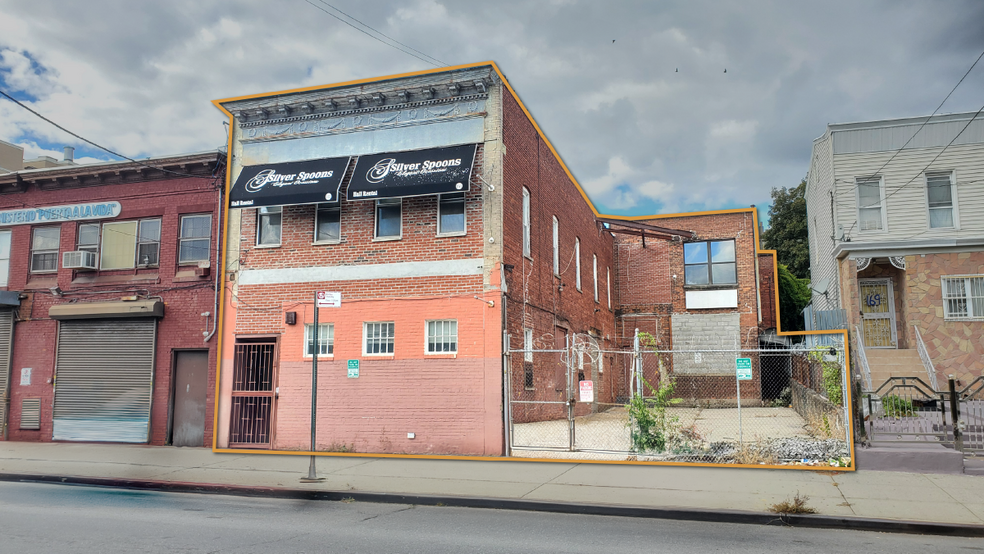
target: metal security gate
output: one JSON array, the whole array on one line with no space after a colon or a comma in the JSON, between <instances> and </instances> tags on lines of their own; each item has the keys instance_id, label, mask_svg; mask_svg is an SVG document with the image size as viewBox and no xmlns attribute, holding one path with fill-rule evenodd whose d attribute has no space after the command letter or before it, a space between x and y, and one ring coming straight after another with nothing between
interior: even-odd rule
<instances>
[{"instance_id":1,"label":"metal security gate","mask_svg":"<svg viewBox=\"0 0 984 554\"><path fill-rule=\"evenodd\" d=\"M96 319L61 321L57 344L53 417L53 440L148 443L156 338L156 319Z\"/></svg>"},{"instance_id":2,"label":"metal security gate","mask_svg":"<svg viewBox=\"0 0 984 554\"><path fill-rule=\"evenodd\" d=\"M276 342L271 339L250 340L241 339L235 346L231 419L230 424L230 446L254 448L270 447L272 443L272 419L274 414L276 355Z\"/></svg>"},{"instance_id":3,"label":"metal security gate","mask_svg":"<svg viewBox=\"0 0 984 554\"><path fill-rule=\"evenodd\" d=\"M6 425L9 402L9 380L11 368L11 356L13 337L13 314L11 310L4 310L0 312L0 438L6 438Z\"/></svg>"},{"instance_id":4,"label":"metal security gate","mask_svg":"<svg viewBox=\"0 0 984 554\"><path fill-rule=\"evenodd\" d=\"M895 315L893 287L891 279L866 279L859 281L863 339L865 347L878 348L886 348L895 347L897 343L895 325Z\"/></svg>"}]
</instances>

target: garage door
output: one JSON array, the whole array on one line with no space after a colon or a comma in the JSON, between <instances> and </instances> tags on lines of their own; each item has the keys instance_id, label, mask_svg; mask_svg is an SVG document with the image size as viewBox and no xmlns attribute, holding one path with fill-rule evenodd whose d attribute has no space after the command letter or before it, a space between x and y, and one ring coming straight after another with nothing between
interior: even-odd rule
<instances>
[{"instance_id":1,"label":"garage door","mask_svg":"<svg viewBox=\"0 0 984 554\"><path fill-rule=\"evenodd\" d=\"M60 321L56 363L55 400L53 411L53 440L146 443L149 439L149 425L155 349L156 320L149 318L131 319L97 319Z\"/></svg>"},{"instance_id":2,"label":"garage door","mask_svg":"<svg viewBox=\"0 0 984 554\"><path fill-rule=\"evenodd\" d=\"M11 353L13 333L13 315L11 310L0 310L0 438L4 438L5 427L9 402L9 379L11 367Z\"/></svg>"}]
</instances>

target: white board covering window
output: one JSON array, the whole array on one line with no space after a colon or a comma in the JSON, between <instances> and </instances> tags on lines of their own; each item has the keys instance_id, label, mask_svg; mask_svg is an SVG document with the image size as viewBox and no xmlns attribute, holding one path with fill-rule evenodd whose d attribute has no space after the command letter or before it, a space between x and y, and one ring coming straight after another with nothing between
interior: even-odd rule
<instances>
[{"instance_id":1,"label":"white board covering window","mask_svg":"<svg viewBox=\"0 0 984 554\"><path fill-rule=\"evenodd\" d=\"M522 203L522 230L523 234L522 238L523 244L523 255L527 257L531 257L530 235L531 237L530 220L530 193L524 186L523 190Z\"/></svg>"},{"instance_id":2,"label":"white board covering window","mask_svg":"<svg viewBox=\"0 0 984 554\"><path fill-rule=\"evenodd\" d=\"M882 187L882 180L880 176L871 178L856 178L858 210L858 227L860 231L882 230L884 226L884 221Z\"/></svg>"}]
</instances>

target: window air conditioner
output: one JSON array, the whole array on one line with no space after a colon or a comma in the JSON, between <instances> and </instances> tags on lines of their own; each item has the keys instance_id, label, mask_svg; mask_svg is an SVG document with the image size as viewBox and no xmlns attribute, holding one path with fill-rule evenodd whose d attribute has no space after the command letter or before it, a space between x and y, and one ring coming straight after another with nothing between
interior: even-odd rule
<instances>
[{"instance_id":1,"label":"window air conditioner","mask_svg":"<svg viewBox=\"0 0 984 554\"><path fill-rule=\"evenodd\" d=\"M79 269L96 270L96 253L88 251L70 251L63 253L62 267L66 269Z\"/></svg>"}]
</instances>

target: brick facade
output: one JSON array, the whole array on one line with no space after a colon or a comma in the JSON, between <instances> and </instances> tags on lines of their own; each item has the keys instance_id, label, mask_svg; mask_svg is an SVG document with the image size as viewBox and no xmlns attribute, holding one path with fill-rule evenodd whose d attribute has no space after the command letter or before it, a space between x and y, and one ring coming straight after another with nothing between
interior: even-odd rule
<instances>
[{"instance_id":1,"label":"brick facade","mask_svg":"<svg viewBox=\"0 0 984 554\"><path fill-rule=\"evenodd\" d=\"M163 300L165 314L157 325L150 421L150 444L161 445L168 443L172 396L172 376L175 353L182 350L207 351L210 368L206 390L205 430L200 446L211 445L215 384L216 336L205 342L202 337L214 330L215 275L196 276L195 267L178 264L179 224L182 215L211 214L210 267L215 268L216 225L220 218L220 179L212 175L224 160L219 154L190 156L147 162L185 174L193 172L202 176L173 176L129 162L96 166L72 166L24 173L20 177L26 188L17 194L0 194L0 210L113 201L121 203L121 214L112 220L93 220L98 222L161 218L159 267L109 271L82 271L62 268L62 253L75 250L78 226L82 222L70 221L7 227L12 232L10 266L7 290L21 292L21 304L16 310L6 438L15 441L52 441L52 416L57 335L60 323L49 316L50 307L67 303L118 301L124 296ZM57 273L30 273L32 228L53 226L61 229ZM24 398L41 399L40 430L21 430L21 404ZM31 385L20 385L21 368L31 368ZM18 177L11 175L0 177L0 186Z\"/></svg>"}]
</instances>

